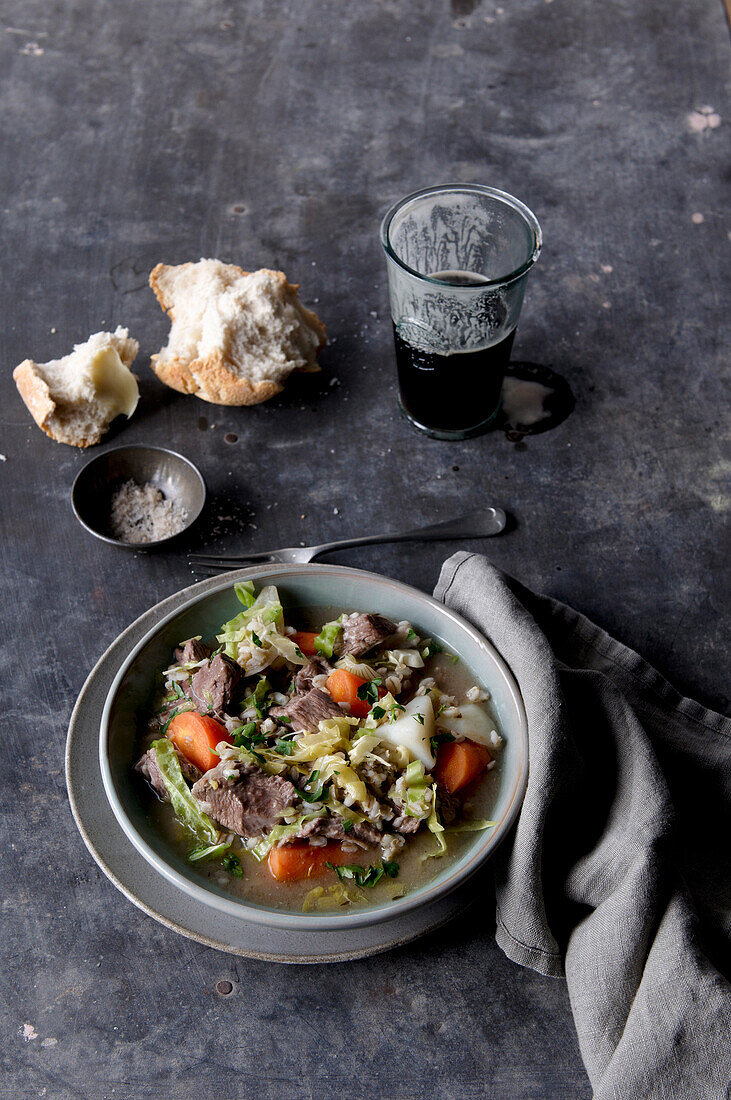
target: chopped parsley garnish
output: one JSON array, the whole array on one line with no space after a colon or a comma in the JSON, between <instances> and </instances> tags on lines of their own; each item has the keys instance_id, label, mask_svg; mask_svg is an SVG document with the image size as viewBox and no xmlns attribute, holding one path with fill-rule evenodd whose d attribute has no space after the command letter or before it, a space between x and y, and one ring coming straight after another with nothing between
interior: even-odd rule
<instances>
[{"instance_id":1,"label":"chopped parsley garnish","mask_svg":"<svg viewBox=\"0 0 731 1100\"><path fill-rule=\"evenodd\" d=\"M386 714L386 710L380 706L374 706L371 711L371 715L376 719L380 719Z\"/></svg>"},{"instance_id":2,"label":"chopped parsley garnish","mask_svg":"<svg viewBox=\"0 0 731 1100\"><path fill-rule=\"evenodd\" d=\"M373 888L385 876L397 878L400 866L397 862L383 860L380 866L372 865L366 867L355 864L350 865L346 864L337 866L327 861L326 867L333 869L342 883L352 879L358 887Z\"/></svg>"},{"instance_id":3,"label":"chopped parsley garnish","mask_svg":"<svg viewBox=\"0 0 731 1100\"><path fill-rule=\"evenodd\" d=\"M276 751L281 755L286 756L290 756L294 749L294 742L279 738L276 743Z\"/></svg>"},{"instance_id":4,"label":"chopped parsley garnish","mask_svg":"<svg viewBox=\"0 0 731 1100\"><path fill-rule=\"evenodd\" d=\"M222 866L232 877L243 878L243 870L239 857L233 854L228 854L222 858Z\"/></svg>"},{"instance_id":5,"label":"chopped parsley garnish","mask_svg":"<svg viewBox=\"0 0 731 1100\"><path fill-rule=\"evenodd\" d=\"M453 742L455 739L453 735L445 731L443 731L436 734L430 738L430 742L432 754L436 756L439 746L446 743Z\"/></svg>"},{"instance_id":6,"label":"chopped parsley garnish","mask_svg":"<svg viewBox=\"0 0 731 1100\"><path fill-rule=\"evenodd\" d=\"M376 703L379 697L378 688L382 683L382 679L376 678L359 686L357 690L357 698L363 701L368 701L372 703Z\"/></svg>"},{"instance_id":7,"label":"chopped parsley garnish","mask_svg":"<svg viewBox=\"0 0 731 1100\"><path fill-rule=\"evenodd\" d=\"M399 711L404 712L406 707L395 701L389 706L389 722L392 723L396 720L397 712Z\"/></svg>"},{"instance_id":8,"label":"chopped parsley garnish","mask_svg":"<svg viewBox=\"0 0 731 1100\"><path fill-rule=\"evenodd\" d=\"M428 639L422 651L422 658L428 658L437 654L443 652L443 647L436 641L432 639Z\"/></svg>"},{"instance_id":9,"label":"chopped parsley garnish","mask_svg":"<svg viewBox=\"0 0 731 1100\"><path fill-rule=\"evenodd\" d=\"M317 768L311 774L299 793L302 800L309 803L317 802L321 800L324 788L324 783L316 786L320 773Z\"/></svg>"},{"instance_id":10,"label":"chopped parsley garnish","mask_svg":"<svg viewBox=\"0 0 731 1100\"><path fill-rule=\"evenodd\" d=\"M163 735L167 733L168 728L175 717L180 714L188 711L195 710L194 704L190 703L186 706L178 706L171 712L161 728L161 731Z\"/></svg>"},{"instance_id":11,"label":"chopped parsley garnish","mask_svg":"<svg viewBox=\"0 0 731 1100\"><path fill-rule=\"evenodd\" d=\"M353 829L355 823L351 820L342 818L342 825L343 829L346 834L350 833Z\"/></svg>"},{"instance_id":12,"label":"chopped parsley garnish","mask_svg":"<svg viewBox=\"0 0 731 1100\"><path fill-rule=\"evenodd\" d=\"M258 635L252 630L251 633L252 640L257 647L262 648L264 647Z\"/></svg>"},{"instance_id":13,"label":"chopped parsley garnish","mask_svg":"<svg viewBox=\"0 0 731 1100\"><path fill-rule=\"evenodd\" d=\"M260 745L266 741L267 735L258 731L256 723L252 721L247 723L232 733L232 739L235 746L243 749L250 753L259 763L264 763L264 758L256 750L254 746Z\"/></svg>"},{"instance_id":14,"label":"chopped parsley garnish","mask_svg":"<svg viewBox=\"0 0 731 1100\"><path fill-rule=\"evenodd\" d=\"M235 746L250 749L252 745L260 743L266 739L266 735L257 732L257 723L252 720L233 732L232 737Z\"/></svg>"},{"instance_id":15,"label":"chopped parsley garnish","mask_svg":"<svg viewBox=\"0 0 731 1100\"><path fill-rule=\"evenodd\" d=\"M407 640L409 640L415 637L416 637L416 632L410 627L408 631L406 636Z\"/></svg>"},{"instance_id":16,"label":"chopped parsley garnish","mask_svg":"<svg viewBox=\"0 0 731 1100\"><path fill-rule=\"evenodd\" d=\"M411 716L421 725L424 726L424 717L421 713L416 713Z\"/></svg>"}]
</instances>

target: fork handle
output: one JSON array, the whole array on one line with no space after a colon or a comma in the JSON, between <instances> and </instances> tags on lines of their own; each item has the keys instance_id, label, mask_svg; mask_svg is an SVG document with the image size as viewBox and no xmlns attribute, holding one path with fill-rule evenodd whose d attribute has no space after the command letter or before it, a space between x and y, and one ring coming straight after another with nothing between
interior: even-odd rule
<instances>
[{"instance_id":1,"label":"fork handle","mask_svg":"<svg viewBox=\"0 0 731 1100\"><path fill-rule=\"evenodd\" d=\"M398 533L365 536L335 541L313 547L313 559L323 553L333 550L372 544L378 544L408 541L425 541L448 540L454 538L478 538L495 536L504 530L507 520L506 514L501 508L490 507L477 510L447 521Z\"/></svg>"}]
</instances>

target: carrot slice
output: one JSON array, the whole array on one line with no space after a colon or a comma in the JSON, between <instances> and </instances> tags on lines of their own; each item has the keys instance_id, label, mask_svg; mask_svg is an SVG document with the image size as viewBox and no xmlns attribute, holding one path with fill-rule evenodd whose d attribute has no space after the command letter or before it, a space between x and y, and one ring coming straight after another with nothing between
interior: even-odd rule
<instances>
[{"instance_id":1,"label":"carrot slice","mask_svg":"<svg viewBox=\"0 0 731 1100\"><path fill-rule=\"evenodd\" d=\"M193 764L204 772L216 766L220 761L220 757L213 751L218 743L222 741L232 744L232 739L225 726L210 716L203 716L194 711L185 711L174 717L168 728L167 735L179 751Z\"/></svg>"},{"instance_id":2,"label":"carrot slice","mask_svg":"<svg viewBox=\"0 0 731 1100\"><path fill-rule=\"evenodd\" d=\"M451 794L455 794L472 784L482 775L491 759L489 751L483 746L468 740L444 744L439 748L436 766L432 771L434 778Z\"/></svg>"},{"instance_id":3,"label":"carrot slice","mask_svg":"<svg viewBox=\"0 0 731 1100\"><path fill-rule=\"evenodd\" d=\"M337 669L331 673L326 682L326 688L336 703L345 702L350 706L350 715L360 718L364 718L369 714L371 703L367 700L358 699L358 689L368 681L344 669Z\"/></svg>"},{"instance_id":4,"label":"carrot slice","mask_svg":"<svg viewBox=\"0 0 731 1100\"><path fill-rule=\"evenodd\" d=\"M312 846L305 842L297 842L283 846L272 848L268 857L268 868L270 873L277 881L288 882L298 881L318 876L326 872L328 862L337 865L347 863L351 857L348 853L343 852L342 847L339 843L333 842L320 847Z\"/></svg>"},{"instance_id":5,"label":"carrot slice","mask_svg":"<svg viewBox=\"0 0 731 1100\"><path fill-rule=\"evenodd\" d=\"M316 632L298 631L290 636L292 640L300 649L305 656L313 656L317 654L317 650L315 644L315 640L318 635Z\"/></svg>"}]
</instances>

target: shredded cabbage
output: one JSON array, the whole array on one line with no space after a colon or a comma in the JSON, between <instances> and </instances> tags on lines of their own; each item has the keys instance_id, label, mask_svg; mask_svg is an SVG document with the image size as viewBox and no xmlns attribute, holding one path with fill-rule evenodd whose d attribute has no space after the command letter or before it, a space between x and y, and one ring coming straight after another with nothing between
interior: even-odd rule
<instances>
[{"instance_id":1,"label":"shredded cabbage","mask_svg":"<svg viewBox=\"0 0 731 1100\"><path fill-rule=\"evenodd\" d=\"M427 822L427 827L434 834L437 845L437 850L423 857L425 859L430 858L439 857L445 854L447 850L447 846L444 834L445 830L438 817L436 805L437 801L437 788L435 783L432 788L433 796L431 806L431 812Z\"/></svg>"},{"instance_id":2,"label":"shredded cabbage","mask_svg":"<svg viewBox=\"0 0 731 1100\"><path fill-rule=\"evenodd\" d=\"M314 644L317 651L320 655L330 658L333 656L334 647L337 641L342 628L342 622L346 616L343 614L337 620L324 624L320 632L314 640Z\"/></svg>"},{"instance_id":3,"label":"shredded cabbage","mask_svg":"<svg viewBox=\"0 0 731 1100\"><path fill-rule=\"evenodd\" d=\"M413 760L389 791L389 797L393 802L401 807L407 816L422 819L426 818L433 810L433 806L425 797L428 788L432 781L430 776L426 775L423 763L419 760Z\"/></svg>"},{"instance_id":4,"label":"shredded cabbage","mask_svg":"<svg viewBox=\"0 0 731 1100\"><path fill-rule=\"evenodd\" d=\"M251 850L252 855L260 862L267 857L271 848L280 841L286 838L295 836L300 830L303 824L312 819L325 815L325 810L315 813L302 814L293 823L275 825L265 837L261 840Z\"/></svg>"},{"instance_id":5,"label":"shredded cabbage","mask_svg":"<svg viewBox=\"0 0 731 1100\"><path fill-rule=\"evenodd\" d=\"M499 821L495 821L480 819L474 819L476 820L464 822L458 825L452 826L446 831L449 833L455 833L481 831L498 825Z\"/></svg>"},{"instance_id":6,"label":"shredded cabbage","mask_svg":"<svg viewBox=\"0 0 731 1100\"><path fill-rule=\"evenodd\" d=\"M232 841L228 840L218 844L203 846L197 846L188 854L188 860L192 862L200 861L224 854L230 847Z\"/></svg>"},{"instance_id":7,"label":"shredded cabbage","mask_svg":"<svg viewBox=\"0 0 731 1100\"><path fill-rule=\"evenodd\" d=\"M300 649L292 639L286 635L274 632L266 636L265 641L280 655L286 659L290 664L303 665L307 663L307 659Z\"/></svg>"},{"instance_id":8,"label":"shredded cabbage","mask_svg":"<svg viewBox=\"0 0 731 1100\"><path fill-rule=\"evenodd\" d=\"M342 790L354 800L363 803L368 799L368 792L365 784L348 762L343 751L333 752L318 757L312 762L314 770L318 772L318 782L322 788L331 781L333 785Z\"/></svg>"},{"instance_id":9,"label":"shredded cabbage","mask_svg":"<svg viewBox=\"0 0 731 1100\"><path fill-rule=\"evenodd\" d=\"M389 765L398 771L403 771L407 766L411 758L408 750L403 746L397 746L381 743L379 750L379 756L383 756Z\"/></svg>"},{"instance_id":10,"label":"shredded cabbage","mask_svg":"<svg viewBox=\"0 0 731 1100\"><path fill-rule=\"evenodd\" d=\"M365 816L340 802L331 794L324 803L331 811L331 812L354 824L362 822L366 820Z\"/></svg>"},{"instance_id":11,"label":"shredded cabbage","mask_svg":"<svg viewBox=\"0 0 731 1100\"><path fill-rule=\"evenodd\" d=\"M415 760L408 765L404 774L406 785L412 787L425 787L427 782L423 762Z\"/></svg>"},{"instance_id":12,"label":"shredded cabbage","mask_svg":"<svg viewBox=\"0 0 731 1100\"><path fill-rule=\"evenodd\" d=\"M377 672L371 665L364 661L358 661L350 654L346 654L336 662L335 667L339 669L344 669L361 678L370 681L379 677Z\"/></svg>"},{"instance_id":13,"label":"shredded cabbage","mask_svg":"<svg viewBox=\"0 0 731 1100\"><path fill-rule=\"evenodd\" d=\"M260 711L272 687L266 677L261 677L258 681L253 691L243 699L243 705L244 710L248 709L252 707Z\"/></svg>"},{"instance_id":14,"label":"shredded cabbage","mask_svg":"<svg viewBox=\"0 0 731 1100\"><path fill-rule=\"evenodd\" d=\"M293 752L288 758L289 763L311 763L324 756L329 755L349 745L349 735L351 724L358 721L344 716L340 718L328 719L320 722L318 731L310 733L304 732L298 734L293 740L295 748Z\"/></svg>"},{"instance_id":15,"label":"shredded cabbage","mask_svg":"<svg viewBox=\"0 0 731 1100\"><path fill-rule=\"evenodd\" d=\"M314 909L324 909L347 905L356 899L350 895L344 884L339 882L326 889L322 886L314 887L305 896L302 907L304 912L310 911Z\"/></svg>"},{"instance_id":16,"label":"shredded cabbage","mask_svg":"<svg viewBox=\"0 0 731 1100\"><path fill-rule=\"evenodd\" d=\"M392 663L397 666L400 665L415 669L419 669L424 667L424 660L417 650L413 649L402 649L400 650L390 650L385 653L384 663Z\"/></svg>"},{"instance_id":17,"label":"shredded cabbage","mask_svg":"<svg viewBox=\"0 0 731 1100\"><path fill-rule=\"evenodd\" d=\"M355 771L347 762L343 753L338 753L323 758L315 762L315 767L319 770L321 784L331 780L334 786L342 790L354 800L362 804L368 799L368 792L365 784Z\"/></svg>"},{"instance_id":18,"label":"shredded cabbage","mask_svg":"<svg viewBox=\"0 0 731 1100\"><path fill-rule=\"evenodd\" d=\"M241 664L249 675L261 671L282 656L290 664L301 665L306 663L306 659L293 640L284 634L284 619L282 606L277 587L270 585L264 587L253 601L239 614L223 625L216 639L222 644L227 655ZM236 589L238 598L246 604L253 591L243 585Z\"/></svg>"},{"instance_id":19,"label":"shredded cabbage","mask_svg":"<svg viewBox=\"0 0 731 1100\"><path fill-rule=\"evenodd\" d=\"M170 679L175 682L177 674L184 673L187 675L179 678L181 682L186 678L188 673L204 665L208 662L208 657L201 660L185 662L173 665L163 671L162 676L166 679Z\"/></svg>"},{"instance_id":20,"label":"shredded cabbage","mask_svg":"<svg viewBox=\"0 0 731 1100\"><path fill-rule=\"evenodd\" d=\"M200 804L192 795L183 777L176 752L171 742L164 737L153 742L151 747L155 749L156 762L170 797L172 807L177 820L188 828L203 845L214 845L218 843L220 834L215 824L202 809Z\"/></svg>"},{"instance_id":21,"label":"shredded cabbage","mask_svg":"<svg viewBox=\"0 0 731 1100\"><path fill-rule=\"evenodd\" d=\"M381 742L381 737L379 733L367 733L357 739L349 750L348 755L351 765L357 767L363 763L367 756Z\"/></svg>"},{"instance_id":22,"label":"shredded cabbage","mask_svg":"<svg viewBox=\"0 0 731 1100\"><path fill-rule=\"evenodd\" d=\"M255 603L255 587L253 581L248 581L244 582L239 582L235 583L234 588L236 595L245 608L249 608Z\"/></svg>"}]
</instances>

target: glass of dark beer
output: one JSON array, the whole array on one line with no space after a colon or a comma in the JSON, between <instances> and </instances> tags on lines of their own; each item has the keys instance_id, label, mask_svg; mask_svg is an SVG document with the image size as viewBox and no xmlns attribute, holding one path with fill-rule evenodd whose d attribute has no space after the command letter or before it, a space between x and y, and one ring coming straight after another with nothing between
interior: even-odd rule
<instances>
[{"instance_id":1,"label":"glass of dark beer","mask_svg":"<svg viewBox=\"0 0 731 1100\"><path fill-rule=\"evenodd\" d=\"M516 330L528 275L543 246L540 224L528 207L512 196L489 186L455 184L432 187L411 194L393 205L381 225L381 240L386 253L401 407L414 426L434 438L463 439L482 433L492 424L500 408L502 384Z\"/></svg>"}]
</instances>

